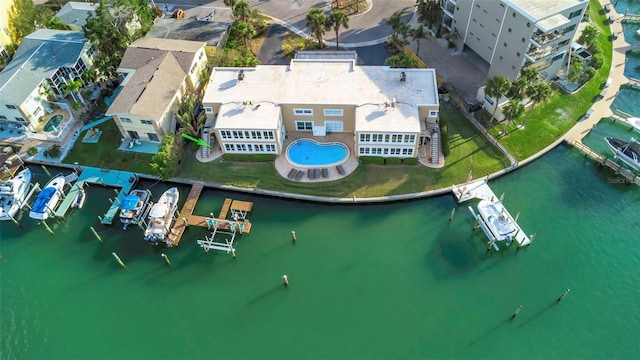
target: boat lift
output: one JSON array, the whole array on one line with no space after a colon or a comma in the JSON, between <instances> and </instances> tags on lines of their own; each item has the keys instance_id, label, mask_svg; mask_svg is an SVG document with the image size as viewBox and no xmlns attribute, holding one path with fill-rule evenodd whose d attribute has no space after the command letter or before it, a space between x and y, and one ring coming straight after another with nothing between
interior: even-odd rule
<instances>
[{"instance_id":1,"label":"boat lift","mask_svg":"<svg viewBox=\"0 0 640 360\"><path fill-rule=\"evenodd\" d=\"M244 224L239 222L208 218L206 220L208 228L213 230L210 236L205 236L205 240L197 240L197 244L203 248L207 254L209 250L217 250L224 251L232 254L235 259L235 248L233 247L237 233L242 234L244 229ZM216 241L216 236L225 236L224 242Z\"/></svg>"}]
</instances>

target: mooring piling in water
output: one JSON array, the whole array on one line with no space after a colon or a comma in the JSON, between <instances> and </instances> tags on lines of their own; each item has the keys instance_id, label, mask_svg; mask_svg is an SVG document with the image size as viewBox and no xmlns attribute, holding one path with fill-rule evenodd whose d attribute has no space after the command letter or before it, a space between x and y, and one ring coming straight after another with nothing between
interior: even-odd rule
<instances>
[{"instance_id":1,"label":"mooring piling in water","mask_svg":"<svg viewBox=\"0 0 640 360\"><path fill-rule=\"evenodd\" d=\"M289 285L289 283L287 275L284 275L282 276L283 284L286 287L290 286Z\"/></svg>"},{"instance_id":2,"label":"mooring piling in water","mask_svg":"<svg viewBox=\"0 0 640 360\"><path fill-rule=\"evenodd\" d=\"M125 269L126 269L126 265L124 263L120 258L115 252L112 252L112 255L118 263L119 265Z\"/></svg>"},{"instance_id":3,"label":"mooring piling in water","mask_svg":"<svg viewBox=\"0 0 640 360\"><path fill-rule=\"evenodd\" d=\"M451 222L455 214L456 208L453 208L450 214L449 218L449 222Z\"/></svg>"},{"instance_id":4,"label":"mooring piling in water","mask_svg":"<svg viewBox=\"0 0 640 360\"><path fill-rule=\"evenodd\" d=\"M7 215L12 222L16 225L18 226L18 228L22 229L22 227L18 221L10 214L7 213Z\"/></svg>"},{"instance_id":5,"label":"mooring piling in water","mask_svg":"<svg viewBox=\"0 0 640 360\"><path fill-rule=\"evenodd\" d=\"M45 165L41 165L41 167L43 170L47 175L47 176L51 177L51 173L48 170Z\"/></svg>"},{"instance_id":6,"label":"mooring piling in water","mask_svg":"<svg viewBox=\"0 0 640 360\"><path fill-rule=\"evenodd\" d=\"M48 225L45 220L41 220L43 221L41 222L47 231L53 236L54 236L54 232L53 231Z\"/></svg>"},{"instance_id":7,"label":"mooring piling in water","mask_svg":"<svg viewBox=\"0 0 640 360\"><path fill-rule=\"evenodd\" d=\"M518 316L520 312L523 308L523 307L521 304L514 312L511 317L511 319L513 319Z\"/></svg>"},{"instance_id":8,"label":"mooring piling in water","mask_svg":"<svg viewBox=\"0 0 640 360\"><path fill-rule=\"evenodd\" d=\"M172 266L172 265L167 255L163 253L160 255L163 257L164 261L168 266Z\"/></svg>"},{"instance_id":9,"label":"mooring piling in water","mask_svg":"<svg viewBox=\"0 0 640 360\"><path fill-rule=\"evenodd\" d=\"M291 239L293 243L296 243L297 239L295 231L291 231Z\"/></svg>"},{"instance_id":10,"label":"mooring piling in water","mask_svg":"<svg viewBox=\"0 0 640 360\"><path fill-rule=\"evenodd\" d=\"M556 302L557 303L561 301L570 291L570 289L566 289L564 293L559 296Z\"/></svg>"},{"instance_id":11,"label":"mooring piling in water","mask_svg":"<svg viewBox=\"0 0 640 360\"><path fill-rule=\"evenodd\" d=\"M94 227L90 227L90 229L96 238L99 242L103 243L103 241L101 237L97 232Z\"/></svg>"},{"instance_id":12,"label":"mooring piling in water","mask_svg":"<svg viewBox=\"0 0 640 360\"><path fill-rule=\"evenodd\" d=\"M518 221L520 214L520 212L518 212L515 217L514 219L516 223Z\"/></svg>"}]
</instances>

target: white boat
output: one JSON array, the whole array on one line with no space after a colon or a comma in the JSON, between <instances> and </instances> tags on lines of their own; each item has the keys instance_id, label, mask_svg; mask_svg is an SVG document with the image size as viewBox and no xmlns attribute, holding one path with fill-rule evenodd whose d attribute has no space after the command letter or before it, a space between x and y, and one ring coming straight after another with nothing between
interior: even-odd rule
<instances>
[{"instance_id":1,"label":"white boat","mask_svg":"<svg viewBox=\"0 0 640 360\"><path fill-rule=\"evenodd\" d=\"M157 245L160 242L165 242L173 222L173 216L177 208L179 197L179 193L176 187L169 189L163 193L158 202L154 204L149 213L148 220L149 220L144 235L145 240Z\"/></svg>"},{"instance_id":2,"label":"white boat","mask_svg":"<svg viewBox=\"0 0 640 360\"><path fill-rule=\"evenodd\" d=\"M18 211L22 205L28 193L30 181L32 176L31 172L28 168L18 173L13 179L7 180L0 184L0 221L10 220Z\"/></svg>"},{"instance_id":3,"label":"white boat","mask_svg":"<svg viewBox=\"0 0 640 360\"><path fill-rule=\"evenodd\" d=\"M480 215L493 237L492 241L505 241L507 245L510 245L514 238L517 232L517 227L515 223L501 203L496 203L486 200L481 200L477 207Z\"/></svg>"},{"instance_id":4,"label":"white boat","mask_svg":"<svg viewBox=\"0 0 640 360\"><path fill-rule=\"evenodd\" d=\"M86 198L86 193L84 189L80 189L76 194L74 199L71 205L72 208L77 208L81 209L84 205Z\"/></svg>"},{"instance_id":5,"label":"white boat","mask_svg":"<svg viewBox=\"0 0 640 360\"><path fill-rule=\"evenodd\" d=\"M615 155L618 158L630 166L637 170L640 170L640 142L633 138L628 142L618 139L609 137L605 137L605 140L611 150Z\"/></svg>"},{"instance_id":6,"label":"white boat","mask_svg":"<svg viewBox=\"0 0 640 360\"><path fill-rule=\"evenodd\" d=\"M33 205L29 215L32 219L43 220L49 218L51 212L53 212L59 201L63 192L65 181L64 175L60 174L49 181L49 182L38 195Z\"/></svg>"},{"instance_id":7,"label":"white boat","mask_svg":"<svg viewBox=\"0 0 640 360\"><path fill-rule=\"evenodd\" d=\"M633 117L631 118L627 118L627 120L629 123L633 128L635 130L639 132L640 132L640 118L637 118Z\"/></svg>"},{"instance_id":8,"label":"white boat","mask_svg":"<svg viewBox=\"0 0 640 360\"><path fill-rule=\"evenodd\" d=\"M129 225L138 223L143 215L150 198L150 192L147 190L136 189L122 199L119 207L120 211L119 216L122 224L125 231Z\"/></svg>"}]
</instances>

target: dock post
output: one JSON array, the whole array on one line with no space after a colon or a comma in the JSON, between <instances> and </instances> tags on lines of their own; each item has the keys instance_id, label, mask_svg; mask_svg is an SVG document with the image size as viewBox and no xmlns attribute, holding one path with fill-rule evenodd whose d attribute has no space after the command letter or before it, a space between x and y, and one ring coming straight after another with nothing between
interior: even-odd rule
<instances>
[{"instance_id":1,"label":"dock post","mask_svg":"<svg viewBox=\"0 0 640 360\"><path fill-rule=\"evenodd\" d=\"M48 225L45 220L42 220L42 223L46 230L53 236L54 236L54 232L53 231Z\"/></svg>"},{"instance_id":2,"label":"dock post","mask_svg":"<svg viewBox=\"0 0 640 360\"><path fill-rule=\"evenodd\" d=\"M295 231L291 231L291 239L294 244L296 243L297 239Z\"/></svg>"},{"instance_id":3,"label":"dock post","mask_svg":"<svg viewBox=\"0 0 640 360\"><path fill-rule=\"evenodd\" d=\"M8 214L7 214L9 218L14 224L18 226L18 228L22 229L22 226L20 224L12 215Z\"/></svg>"},{"instance_id":4,"label":"dock post","mask_svg":"<svg viewBox=\"0 0 640 360\"><path fill-rule=\"evenodd\" d=\"M457 208L453 208L450 214L449 218L449 222L451 222L454 216L456 209Z\"/></svg>"},{"instance_id":5,"label":"dock post","mask_svg":"<svg viewBox=\"0 0 640 360\"><path fill-rule=\"evenodd\" d=\"M100 243L103 243L103 241L101 237L94 228L95 227L90 227L90 229L94 235Z\"/></svg>"},{"instance_id":6,"label":"dock post","mask_svg":"<svg viewBox=\"0 0 640 360\"><path fill-rule=\"evenodd\" d=\"M113 199L110 198L108 199L111 204L115 203L114 202Z\"/></svg>"},{"instance_id":7,"label":"dock post","mask_svg":"<svg viewBox=\"0 0 640 360\"><path fill-rule=\"evenodd\" d=\"M186 228L187 227L188 229L189 225L186 217L183 217L182 220Z\"/></svg>"},{"instance_id":8,"label":"dock post","mask_svg":"<svg viewBox=\"0 0 640 360\"><path fill-rule=\"evenodd\" d=\"M112 255L118 263L119 265L125 269L126 269L126 265L123 262L115 252L112 252Z\"/></svg>"},{"instance_id":9,"label":"dock post","mask_svg":"<svg viewBox=\"0 0 640 360\"><path fill-rule=\"evenodd\" d=\"M51 177L51 174L45 166L46 165L41 165L41 167L43 170L47 175L47 176Z\"/></svg>"},{"instance_id":10,"label":"dock post","mask_svg":"<svg viewBox=\"0 0 640 360\"><path fill-rule=\"evenodd\" d=\"M516 215L514 220L516 221L514 222L517 222L519 218L520 214L520 213L519 211Z\"/></svg>"},{"instance_id":11,"label":"dock post","mask_svg":"<svg viewBox=\"0 0 640 360\"><path fill-rule=\"evenodd\" d=\"M559 303L570 291L570 289L566 289L564 293L557 299L556 303Z\"/></svg>"},{"instance_id":12,"label":"dock post","mask_svg":"<svg viewBox=\"0 0 640 360\"><path fill-rule=\"evenodd\" d=\"M531 235L530 236L530 240L532 243L536 235L536 233L535 233Z\"/></svg>"},{"instance_id":13,"label":"dock post","mask_svg":"<svg viewBox=\"0 0 640 360\"><path fill-rule=\"evenodd\" d=\"M282 277L283 283L284 286L288 288L289 284L287 275L283 275Z\"/></svg>"},{"instance_id":14,"label":"dock post","mask_svg":"<svg viewBox=\"0 0 640 360\"><path fill-rule=\"evenodd\" d=\"M167 265L171 267L172 265L167 255L163 253L160 255L163 257L164 261L166 264Z\"/></svg>"},{"instance_id":15,"label":"dock post","mask_svg":"<svg viewBox=\"0 0 640 360\"><path fill-rule=\"evenodd\" d=\"M520 311L524 308L523 307L521 304L514 312L511 317L512 320L519 315Z\"/></svg>"},{"instance_id":16,"label":"dock post","mask_svg":"<svg viewBox=\"0 0 640 360\"><path fill-rule=\"evenodd\" d=\"M231 248L231 253L233 257L234 261L236 259L236 255L235 250L234 248Z\"/></svg>"},{"instance_id":17,"label":"dock post","mask_svg":"<svg viewBox=\"0 0 640 360\"><path fill-rule=\"evenodd\" d=\"M137 226L144 232L146 230L144 226L143 226L141 222L137 222Z\"/></svg>"},{"instance_id":18,"label":"dock post","mask_svg":"<svg viewBox=\"0 0 640 360\"><path fill-rule=\"evenodd\" d=\"M101 223L103 219L102 216L98 216L98 218L100 221Z\"/></svg>"},{"instance_id":19,"label":"dock post","mask_svg":"<svg viewBox=\"0 0 640 360\"><path fill-rule=\"evenodd\" d=\"M505 193L502 193L500 196L499 201L502 202L504 198Z\"/></svg>"}]
</instances>

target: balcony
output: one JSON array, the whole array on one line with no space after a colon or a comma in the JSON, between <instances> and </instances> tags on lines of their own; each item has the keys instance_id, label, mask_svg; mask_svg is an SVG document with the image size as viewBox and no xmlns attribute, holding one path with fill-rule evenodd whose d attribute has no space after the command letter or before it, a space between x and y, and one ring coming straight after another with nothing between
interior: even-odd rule
<instances>
[{"instance_id":1,"label":"balcony","mask_svg":"<svg viewBox=\"0 0 640 360\"><path fill-rule=\"evenodd\" d=\"M556 31L548 33L537 33L532 36L532 40L535 41L536 44L541 46L557 40L561 39L565 36Z\"/></svg>"},{"instance_id":2,"label":"balcony","mask_svg":"<svg viewBox=\"0 0 640 360\"><path fill-rule=\"evenodd\" d=\"M446 2L444 7L443 9L451 15L453 15L455 12L455 4L450 2Z\"/></svg>"},{"instance_id":3,"label":"balcony","mask_svg":"<svg viewBox=\"0 0 640 360\"><path fill-rule=\"evenodd\" d=\"M535 48L528 52L526 55L532 62L536 62L538 60L548 56L556 53L558 49L557 48L552 46L547 46L549 47L541 48Z\"/></svg>"}]
</instances>

